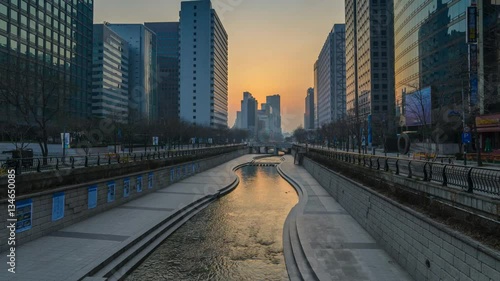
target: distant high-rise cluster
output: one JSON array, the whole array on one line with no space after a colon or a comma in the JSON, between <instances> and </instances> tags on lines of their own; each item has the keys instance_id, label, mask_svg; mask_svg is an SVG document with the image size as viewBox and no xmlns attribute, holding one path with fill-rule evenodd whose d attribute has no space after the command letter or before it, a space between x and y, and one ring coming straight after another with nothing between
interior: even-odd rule
<instances>
[{"instance_id":1,"label":"distant high-rise cluster","mask_svg":"<svg viewBox=\"0 0 500 281\"><path fill-rule=\"evenodd\" d=\"M181 2L180 22L149 22L142 24L119 24L113 23L93 24L93 0L79 1L56 1L14 0L0 3L0 67L7 69L30 67L40 67L40 71L33 71L33 75L41 77L43 72L41 66L59 72L67 85L63 88L69 93L59 100L64 107L56 118L64 119L73 118L104 118L120 123L146 124L154 122L184 121L188 123L219 128L227 127L228 95L228 36L221 21L209 0ZM13 105L2 104L1 121L16 120L16 111Z\"/></svg>"},{"instance_id":2,"label":"distant high-rise cluster","mask_svg":"<svg viewBox=\"0 0 500 281\"><path fill-rule=\"evenodd\" d=\"M282 139L281 116L281 99L280 95L266 96L266 103L261 104L261 110L258 109L258 101L248 92L243 92L243 99L241 102L241 110L237 112L236 120L233 128L248 130L252 139L262 141L279 141Z\"/></svg>"}]
</instances>

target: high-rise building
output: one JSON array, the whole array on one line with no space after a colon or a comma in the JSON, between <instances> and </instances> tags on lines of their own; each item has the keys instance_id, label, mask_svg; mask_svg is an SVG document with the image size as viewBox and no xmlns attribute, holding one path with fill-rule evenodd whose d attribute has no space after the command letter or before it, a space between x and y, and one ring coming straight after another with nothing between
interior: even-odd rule
<instances>
[{"instance_id":1,"label":"high-rise building","mask_svg":"<svg viewBox=\"0 0 500 281\"><path fill-rule=\"evenodd\" d=\"M394 20L395 38L395 80L396 114L404 114L403 92L410 94L420 91L431 86L431 94L435 107L438 103L445 104L461 103L461 90L467 83L468 69L468 47L466 43L466 9L468 0L456 1L452 3L445 3L441 0L431 3L421 0L405 1L395 0L394 8L395 16Z\"/></svg>"},{"instance_id":2,"label":"high-rise building","mask_svg":"<svg viewBox=\"0 0 500 281\"><path fill-rule=\"evenodd\" d=\"M314 92L314 128L319 128L318 121L318 62L317 59L314 65L314 88L313 86Z\"/></svg>"},{"instance_id":3,"label":"high-rise building","mask_svg":"<svg viewBox=\"0 0 500 281\"><path fill-rule=\"evenodd\" d=\"M241 111L237 111L237 113L235 123L233 126L233 128L240 129L242 129L242 123L241 118L242 120Z\"/></svg>"},{"instance_id":4,"label":"high-rise building","mask_svg":"<svg viewBox=\"0 0 500 281\"><path fill-rule=\"evenodd\" d=\"M228 36L216 12L213 8L209 0L201 1L185 1L181 3L180 22L180 116L183 120L200 125L215 127L227 127L228 105Z\"/></svg>"},{"instance_id":5,"label":"high-rise building","mask_svg":"<svg viewBox=\"0 0 500 281\"><path fill-rule=\"evenodd\" d=\"M129 59L130 63L129 70L129 118L132 122L151 121L157 120L158 113L157 78L158 73L157 68L157 43L156 34L142 24L107 24L107 26L127 42L129 46Z\"/></svg>"},{"instance_id":6,"label":"high-rise building","mask_svg":"<svg viewBox=\"0 0 500 281\"><path fill-rule=\"evenodd\" d=\"M257 110L258 104L257 100L253 97L251 93L247 92L243 92L243 99L241 102L241 128L249 130L253 132L256 130L257 122Z\"/></svg>"},{"instance_id":7,"label":"high-rise building","mask_svg":"<svg viewBox=\"0 0 500 281\"><path fill-rule=\"evenodd\" d=\"M307 91L307 95L305 99L305 104L304 125L304 129L309 130L311 130L315 128L314 122L314 118L315 112L314 114L315 109L314 98L314 92L315 92L313 88L309 88Z\"/></svg>"},{"instance_id":8,"label":"high-rise building","mask_svg":"<svg viewBox=\"0 0 500 281\"><path fill-rule=\"evenodd\" d=\"M281 135L282 134L281 121L281 99L279 94L275 94L277 95L267 96L266 99L266 104L272 107L272 118L270 121L272 125L270 126L274 129L273 130L277 135Z\"/></svg>"},{"instance_id":9,"label":"high-rise building","mask_svg":"<svg viewBox=\"0 0 500 281\"><path fill-rule=\"evenodd\" d=\"M371 113L374 122L384 122L390 119L394 112L394 37L393 14L393 0L380 1L360 0L353 1L345 0L346 33L346 105L348 118L352 120L356 119L360 122L365 122Z\"/></svg>"},{"instance_id":10,"label":"high-rise building","mask_svg":"<svg viewBox=\"0 0 500 281\"><path fill-rule=\"evenodd\" d=\"M179 22L156 22L154 23L145 23L145 26L151 30L156 34L157 40L158 75L158 88L157 92L158 100L158 120L179 120L179 33Z\"/></svg>"},{"instance_id":11,"label":"high-rise building","mask_svg":"<svg viewBox=\"0 0 500 281\"><path fill-rule=\"evenodd\" d=\"M92 89L91 73L92 65L93 2L93 0L81 1L29 1L14 0L0 2L0 67L5 67L10 69L24 67L32 70L29 75L34 75L30 81L35 81L50 71L59 72L66 92L65 97L64 117L86 118L90 116ZM7 120L17 115L14 108L3 108L0 119Z\"/></svg>"},{"instance_id":12,"label":"high-rise building","mask_svg":"<svg viewBox=\"0 0 500 281\"><path fill-rule=\"evenodd\" d=\"M426 115L427 124L446 128L448 118L440 118L444 110L450 110L454 107L461 111L463 102L468 109L469 102L462 99L462 91L466 99L470 99L471 91L469 72L469 47L466 40L468 27L467 18L467 10L472 1L466 0L452 1L438 0L431 3L424 0L394 0L395 78L396 113L405 116L400 123L401 127L421 125L413 122L416 116L412 116L412 107L408 101L415 99L418 107L424 93L430 96L423 109L416 114ZM500 90L500 0L491 1L477 1L477 45L477 65L479 78L477 83L478 113L487 115L500 112L500 104L498 97ZM500 129L496 126L478 129L483 134L480 138L484 141L489 138L494 148L500 148ZM498 120L497 115L488 120Z\"/></svg>"},{"instance_id":13,"label":"high-rise building","mask_svg":"<svg viewBox=\"0 0 500 281\"><path fill-rule=\"evenodd\" d=\"M125 123L128 121L129 87L128 79L129 73L129 52L128 43L104 24L94 24L93 45L94 43L93 54L92 87L93 88L92 101L92 115L98 118L107 118L118 122Z\"/></svg>"},{"instance_id":14,"label":"high-rise building","mask_svg":"<svg viewBox=\"0 0 500 281\"><path fill-rule=\"evenodd\" d=\"M336 121L344 117L346 111L345 98L345 24L335 24L331 31L328 35L325 43L318 57L316 74L317 76L317 86L318 102L317 107L318 125L319 127L325 124Z\"/></svg>"}]
</instances>

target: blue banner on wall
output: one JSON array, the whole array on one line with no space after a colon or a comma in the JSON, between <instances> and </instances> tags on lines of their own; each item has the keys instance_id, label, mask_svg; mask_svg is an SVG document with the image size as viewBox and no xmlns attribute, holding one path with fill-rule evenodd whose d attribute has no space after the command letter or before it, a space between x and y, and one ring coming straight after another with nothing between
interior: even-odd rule
<instances>
[{"instance_id":1,"label":"blue banner on wall","mask_svg":"<svg viewBox=\"0 0 500 281\"><path fill-rule=\"evenodd\" d=\"M136 182L136 190L138 193L142 192L142 176L138 176Z\"/></svg>"},{"instance_id":2,"label":"blue banner on wall","mask_svg":"<svg viewBox=\"0 0 500 281\"><path fill-rule=\"evenodd\" d=\"M152 189L153 187L153 173L149 173L148 176L148 189Z\"/></svg>"},{"instance_id":3,"label":"blue banner on wall","mask_svg":"<svg viewBox=\"0 0 500 281\"><path fill-rule=\"evenodd\" d=\"M60 193L56 193L53 195L52 210L52 221L56 221L61 219L64 217L65 201L65 197L64 192L58 192Z\"/></svg>"},{"instance_id":4,"label":"blue banner on wall","mask_svg":"<svg viewBox=\"0 0 500 281\"><path fill-rule=\"evenodd\" d=\"M170 182L174 182L176 180L175 177L175 171L176 170L172 169L170 171Z\"/></svg>"},{"instance_id":5,"label":"blue banner on wall","mask_svg":"<svg viewBox=\"0 0 500 281\"><path fill-rule=\"evenodd\" d=\"M97 207L97 195L98 187L95 185L88 188L88 209L92 209L96 207Z\"/></svg>"},{"instance_id":6,"label":"blue banner on wall","mask_svg":"<svg viewBox=\"0 0 500 281\"><path fill-rule=\"evenodd\" d=\"M107 187L108 187L107 198L107 202L113 202L115 199L115 188L116 186L114 181L110 181L112 182L108 182Z\"/></svg>"},{"instance_id":7,"label":"blue banner on wall","mask_svg":"<svg viewBox=\"0 0 500 281\"><path fill-rule=\"evenodd\" d=\"M123 182L123 197L128 197L130 193L130 180L129 178L125 178Z\"/></svg>"},{"instance_id":8,"label":"blue banner on wall","mask_svg":"<svg viewBox=\"0 0 500 281\"><path fill-rule=\"evenodd\" d=\"M367 123L368 135L368 144L371 148L371 146L373 142L372 121L372 114L368 115Z\"/></svg>"},{"instance_id":9,"label":"blue banner on wall","mask_svg":"<svg viewBox=\"0 0 500 281\"><path fill-rule=\"evenodd\" d=\"M16 217L17 221L16 226L16 231L17 233L22 232L28 230L32 228L32 222L33 206L32 199L29 199L25 200L16 202Z\"/></svg>"}]
</instances>

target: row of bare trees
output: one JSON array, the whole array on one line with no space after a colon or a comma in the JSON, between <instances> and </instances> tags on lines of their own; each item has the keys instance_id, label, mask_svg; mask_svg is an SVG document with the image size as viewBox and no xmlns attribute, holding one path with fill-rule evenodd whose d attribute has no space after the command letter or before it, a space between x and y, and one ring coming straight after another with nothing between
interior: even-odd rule
<instances>
[{"instance_id":1,"label":"row of bare trees","mask_svg":"<svg viewBox=\"0 0 500 281\"><path fill-rule=\"evenodd\" d=\"M131 147L142 145L147 147L152 145L152 137L159 137L160 144L188 144L194 137L198 140L211 138L213 143L239 142L248 137L248 132L241 130L231 130L227 128L215 128L205 127L177 120L165 120L153 121L137 118L124 124L122 116L103 118L76 118L68 114L68 102L71 98L71 94L79 90L70 82L70 78L53 66L47 66L28 59L20 59L12 57L9 61L3 61L0 65L0 105L3 111L0 137L4 140L8 140L14 143L17 149L24 149L29 142L35 142L39 145L45 162L49 154L49 142L59 143L61 132L70 133L72 138L72 147L83 148L86 153L93 147L119 143L126 146Z\"/></svg>"}]
</instances>

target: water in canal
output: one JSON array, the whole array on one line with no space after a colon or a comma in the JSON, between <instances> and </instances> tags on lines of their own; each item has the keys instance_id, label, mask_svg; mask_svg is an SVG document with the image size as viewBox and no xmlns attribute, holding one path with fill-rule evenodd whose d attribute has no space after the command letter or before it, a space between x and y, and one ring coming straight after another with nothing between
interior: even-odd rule
<instances>
[{"instance_id":1,"label":"water in canal","mask_svg":"<svg viewBox=\"0 0 500 281\"><path fill-rule=\"evenodd\" d=\"M152 280L283 280L288 280L283 254L282 237L284 221L292 207L297 203L298 199L293 187L280 177L275 167L262 167L248 166L241 169L236 172L240 179L240 185L228 195L213 203L196 215L167 239L126 279L127 281Z\"/></svg>"}]
</instances>

